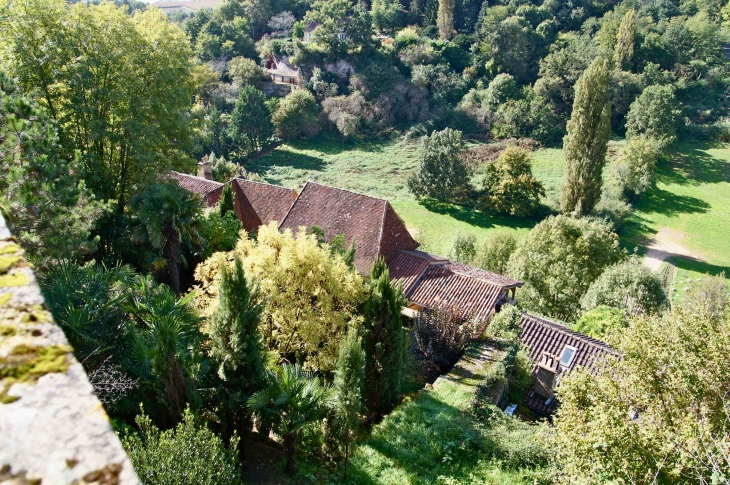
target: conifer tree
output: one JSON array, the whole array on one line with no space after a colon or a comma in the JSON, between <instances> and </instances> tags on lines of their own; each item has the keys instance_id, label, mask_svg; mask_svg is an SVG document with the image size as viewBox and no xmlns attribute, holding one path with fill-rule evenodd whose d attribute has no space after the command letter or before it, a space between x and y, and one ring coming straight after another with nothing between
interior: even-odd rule
<instances>
[{"instance_id":1,"label":"conifer tree","mask_svg":"<svg viewBox=\"0 0 730 485\"><path fill-rule=\"evenodd\" d=\"M259 328L263 307L257 286L248 282L245 276L241 260L236 257L234 269L231 275L223 265L218 308L212 319L208 331L211 343L210 354L218 364L218 374L222 381L219 391L221 398L221 418L224 423L226 437L230 438L235 430L243 438L240 449L243 453L243 446L251 430L252 423L245 407L247 399L264 386L264 369Z\"/></svg>"},{"instance_id":2,"label":"conifer tree","mask_svg":"<svg viewBox=\"0 0 730 485\"><path fill-rule=\"evenodd\" d=\"M340 344L339 356L335 375L334 386L337 398L335 408L335 413L339 427L345 459L344 476L345 481L347 477L349 455L349 446L352 439L357 433L359 422L359 417L362 407L362 391L365 375L365 353L362 347L362 342L355 328L351 327L346 336Z\"/></svg>"},{"instance_id":3,"label":"conifer tree","mask_svg":"<svg viewBox=\"0 0 730 485\"><path fill-rule=\"evenodd\" d=\"M616 68L620 70L626 71L630 70L634 52L635 34L635 27L634 22L635 14L635 10L631 9L624 16L620 25L617 37L617 42L615 47L613 59Z\"/></svg>"},{"instance_id":4,"label":"conifer tree","mask_svg":"<svg viewBox=\"0 0 730 485\"><path fill-rule=\"evenodd\" d=\"M455 34L454 27L454 8L455 0L439 0L437 24L439 29L439 37L443 40L448 40Z\"/></svg>"},{"instance_id":5,"label":"conifer tree","mask_svg":"<svg viewBox=\"0 0 730 485\"><path fill-rule=\"evenodd\" d=\"M381 417L397 403L405 353L401 311L406 302L401 289L390 282L389 271L383 259L379 258L375 263L371 273L370 293L364 309L365 322L367 334L365 339L366 361L365 401L369 412Z\"/></svg>"},{"instance_id":6,"label":"conifer tree","mask_svg":"<svg viewBox=\"0 0 730 485\"><path fill-rule=\"evenodd\" d=\"M218 207L221 217L225 216L228 211L235 212L234 199L234 195L232 189L231 184L226 184L223 189Z\"/></svg>"},{"instance_id":7,"label":"conifer tree","mask_svg":"<svg viewBox=\"0 0 730 485\"><path fill-rule=\"evenodd\" d=\"M561 208L564 213L574 213L580 216L590 214L601 197L602 174L607 148L607 144L611 134L610 118L611 108L608 94L609 66L607 60L598 58L581 75L575 86L575 97L571 117L567 125L567 134L564 140L565 177L561 194Z\"/></svg>"}]
</instances>

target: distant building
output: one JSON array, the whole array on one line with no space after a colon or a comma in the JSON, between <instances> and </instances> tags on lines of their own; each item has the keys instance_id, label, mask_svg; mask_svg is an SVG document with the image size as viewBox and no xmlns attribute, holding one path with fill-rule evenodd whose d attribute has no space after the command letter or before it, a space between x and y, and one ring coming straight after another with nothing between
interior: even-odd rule
<instances>
[{"instance_id":1,"label":"distant building","mask_svg":"<svg viewBox=\"0 0 730 485\"><path fill-rule=\"evenodd\" d=\"M300 69L291 64L288 57L282 57L277 59L276 56L271 56L267 64L267 72L272 82L289 84L299 87L303 84L303 77Z\"/></svg>"},{"instance_id":2,"label":"distant building","mask_svg":"<svg viewBox=\"0 0 730 485\"><path fill-rule=\"evenodd\" d=\"M222 0L184 0L180 1L163 0L152 3L151 6L159 8L166 14L174 12L181 11L187 14L193 14L203 9L214 9L224 1Z\"/></svg>"},{"instance_id":3,"label":"distant building","mask_svg":"<svg viewBox=\"0 0 730 485\"><path fill-rule=\"evenodd\" d=\"M316 41L316 37L315 32L318 27L322 25L321 22L309 22L304 32L303 41L305 43ZM347 38L345 26L345 20L341 19L339 23L339 27L337 33L337 37L338 41L342 42Z\"/></svg>"}]
</instances>

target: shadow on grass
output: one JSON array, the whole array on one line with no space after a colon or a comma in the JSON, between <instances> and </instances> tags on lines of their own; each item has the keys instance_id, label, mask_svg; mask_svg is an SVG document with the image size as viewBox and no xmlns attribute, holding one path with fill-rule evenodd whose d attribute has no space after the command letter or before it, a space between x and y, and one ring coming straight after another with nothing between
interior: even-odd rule
<instances>
[{"instance_id":1,"label":"shadow on grass","mask_svg":"<svg viewBox=\"0 0 730 485\"><path fill-rule=\"evenodd\" d=\"M669 216L681 213L686 213L690 214L707 212L711 206L703 200L695 197L676 194L655 186L648 190L642 199L636 206L637 210L644 213L656 213Z\"/></svg>"},{"instance_id":2,"label":"shadow on grass","mask_svg":"<svg viewBox=\"0 0 730 485\"><path fill-rule=\"evenodd\" d=\"M693 185L703 183L713 183L730 182L730 164L726 161L712 156L704 151L711 148L718 148L726 146L709 143L700 143L691 145L681 144L668 162L660 163L657 179L662 182L683 185Z\"/></svg>"},{"instance_id":3,"label":"shadow on grass","mask_svg":"<svg viewBox=\"0 0 730 485\"><path fill-rule=\"evenodd\" d=\"M533 228L541 219L539 218L526 218L495 216L488 216L475 208L460 206L453 204L439 202L432 199L422 199L418 203L430 212L449 216L459 221L481 228L490 228L496 225L513 228Z\"/></svg>"},{"instance_id":4,"label":"shadow on grass","mask_svg":"<svg viewBox=\"0 0 730 485\"><path fill-rule=\"evenodd\" d=\"M251 160L246 164L246 169L252 172L262 174L273 167L289 167L302 170L306 170L319 171L323 170L326 164L321 158L299 153L278 149L257 159Z\"/></svg>"},{"instance_id":5,"label":"shadow on grass","mask_svg":"<svg viewBox=\"0 0 730 485\"><path fill-rule=\"evenodd\" d=\"M379 483L391 483L397 477L407 476L403 483L436 483L440 475L466 479L480 461L492 454L496 445L493 440L475 426L475 421L467 417L459 410L439 400L430 393L424 393L414 401L402 405L374 429L370 438L361 445L357 455L351 462L352 484L374 484L373 476L379 478Z\"/></svg>"},{"instance_id":6,"label":"shadow on grass","mask_svg":"<svg viewBox=\"0 0 730 485\"><path fill-rule=\"evenodd\" d=\"M726 277L730 277L730 267L714 265L701 261L684 257L677 256L668 259L669 262L679 269L715 276L725 272Z\"/></svg>"}]
</instances>

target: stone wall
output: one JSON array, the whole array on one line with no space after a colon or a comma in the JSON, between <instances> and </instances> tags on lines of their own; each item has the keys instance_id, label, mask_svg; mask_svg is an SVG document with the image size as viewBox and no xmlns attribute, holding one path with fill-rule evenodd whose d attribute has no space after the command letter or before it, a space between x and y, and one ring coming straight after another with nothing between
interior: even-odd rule
<instances>
[{"instance_id":1,"label":"stone wall","mask_svg":"<svg viewBox=\"0 0 730 485\"><path fill-rule=\"evenodd\" d=\"M83 368L74 357L62 330L54 322L51 315L44 306L44 301L32 271L0 215L0 484L64 485L69 484L136 484L140 483L100 401L94 394Z\"/></svg>"}]
</instances>

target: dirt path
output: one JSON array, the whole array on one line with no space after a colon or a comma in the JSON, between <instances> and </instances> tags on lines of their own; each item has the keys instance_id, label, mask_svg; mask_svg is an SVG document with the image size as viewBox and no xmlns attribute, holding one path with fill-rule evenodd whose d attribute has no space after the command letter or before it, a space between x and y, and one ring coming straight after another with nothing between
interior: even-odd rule
<instances>
[{"instance_id":1,"label":"dirt path","mask_svg":"<svg viewBox=\"0 0 730 485\"><path fill-rule=\"evenodd\" d=\"M680 231L671 229L663 226L657 233L654 238L650 240L647 246L647 251L643 262L646 266L655 271L658 270L662 262L671 257L679 256L689 259L701 261L703 258L699 255L682 246L679 242L684 238L684 234Z\"/></svg>"}]
</instances>

